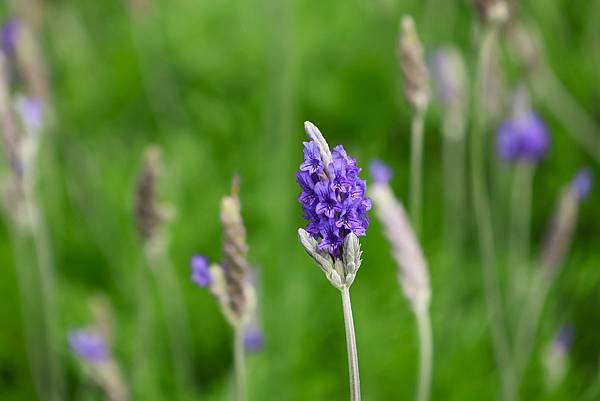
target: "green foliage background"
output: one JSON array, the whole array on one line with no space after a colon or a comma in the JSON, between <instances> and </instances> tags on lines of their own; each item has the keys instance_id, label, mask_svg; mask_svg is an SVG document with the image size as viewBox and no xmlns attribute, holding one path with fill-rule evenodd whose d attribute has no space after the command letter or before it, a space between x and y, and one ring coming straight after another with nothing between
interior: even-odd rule
<instances>
[{"instance_id":1,"label":"green foliage background","mask_svg":"<svg viewBox=\"0 0 600 401\"><path fill-rule=\"evenodd\" d=\"M464 52L472 78L476 44L476 23L468 1L316 0L147 0L139 13L130 13L122 0L78 1L59 0L45 3L43 41L51 77L56 123L44 142L40 163L39 194L50 229L59 283L61 323L64 330L89 324L88 297L98 292L109 295L116 318L115 352L128 379L144 370L142 386L134 391L140 400L230 400L231 360L231 333L211 295L190 284L187 260L196 252L220 260L219 200L227 192L234 172L242 176L241 196L252 261L259 273L262 322L266 337L265 350L249 358L250 400L329 401L347 399L346 354L340 298L297 243L296 229L303 225L293 173L302 159L303 120L315 121L332 144L343 143L364 168L375 156L388 162L396 172L392 185L402 200L407 196L410 112L402 96L396 49L399 16L413 14L427 50L452 42ZM457 262L443 248L440 113L435 107L427 117L423 246L429 262L433 286L432 313L435 342L433 400L488 400L496 398L499 386L488 330L476 239L470 235ZM521 396L530 400L577 400L598 382L600 299L600 195L596 190L582 207L574 245L546 307L537 350L528 369ZM363 240L364 264L352 290L364 400L413 399L416 383L418 348L414 318L396 283L396 269L377 220ZM144 147L157 143L163 150L166 171L160 186L164 200L177 207L177 217L170 226L171 253L192 323L193 348L189 350L195 384L182 395L175 393L163 320L152 291L146 295L155 319L147 340L140 339L135 329L138 313L136 299L144 264L132 217L133 188ZM522 1L519 15L540 27L546 41L549 62L574 97L600 123L600 1ZM0 226L0 400L35 399L25 352L8 220ZM581 166L591 165L598 176L598 166L579 148L563 126L534 98L534 105L550 126L553 144L549 157L543 161L535 178L533 235L536 248L561 188ZM568 321L577 328L567 379L555 393L544 392L540 351L558 327ZM103 398L69 354L65 335L64 351L69 400L93 400ZM493 203L497 221L505 219L508 182L502 181ZM508 65L508 84L514 88L522 79L521 70ZM496 161L489 148L490 165L506 177L509 168ZM465 230L472 232L471 205L465 203ZM142 363L133 356L142 343L146 357ZM8 5L2 4L0 16L9 17Z\"/></svg>"}]
</instances>

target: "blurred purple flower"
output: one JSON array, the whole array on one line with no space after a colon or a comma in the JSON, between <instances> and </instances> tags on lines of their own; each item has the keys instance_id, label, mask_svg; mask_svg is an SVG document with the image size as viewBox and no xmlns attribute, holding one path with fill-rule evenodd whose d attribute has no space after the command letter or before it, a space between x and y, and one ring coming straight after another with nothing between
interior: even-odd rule
<instances>
[{"instance_id":1,"label":"blurred purple flower","mask_svg":"<svg viewBox=\"0 0 600 401\"><path fill-rule=\"evenodd\" d=\"M440 103L446 107L452 107L463 106L465 94L466 78L464 63L459 51L452 46L444 46L437 49L428 56L428 65L436 96Z\"/></svg>"},{"instance_id":2,"label":"blurred purple flower","mask_svg":"<svg viewBox=\"0 0 600 401\"><path fill-rule=\"evenodd\" d=\"M20 97L17 102L17 110L27 131L31 133L38 133L42 129L44 114L43 104L40 99L32 97Z\"/></svg>"},{"instance_id":3,"label":"blurred purple flower","mask_svg":"<svg viewBox=\"0 0 600 401\"><path fill-rule=\"evenodd\" d=\"M571 183L571 188L576 198L580 201L586 198L591 190L593 182L593 176L590 168L584 168L578 172L574 178Z\"/></svg>"},{"instance_id":4,"label":"blurred purple flower","mask_svg":"<svg viewBox=\"0 0 600 401\"><path fill-rule=\"evenodd\" d=\"M262 350L264 343L264 336L261 330L256 326L251 324L245 329L244 334L244 343L245 347L248 351L255 352Z\"/></svg>"},{"instance_id":5,"label":"blurred purple flower","mask_svg":"<svg viewBox=\"0 0 600 401\"><path fill-rule=\"evenodd\" d=\"M558 331L554 337L553 342L553 347L561 351L566 353L570 348L574 339L575 335L575 331L573 327L569 325L563 325Z\"/></svg>"},{"instance_id":6,"label":"blurred purple flower","mask_svg":"<svg viewBox=\"0 0 600 401\"><path fill-rule=\"evenodd\" d=\"M536 163L544 157L549 148L550 140L547 128L545 124L539 116L532 112L521 112L507 120L500 126L497 137L497 153L503 159L510 162L525 161L532 163Z\"/></svg>"},{"instance_id":7,"label":"blurred purple flower","mask_svg":"<svg viewBox=\"0 0 600 401\"><path fill-rule=\"evenodd\" d=\"M328 167L324 165L316 142L304 142L304 160L296 174L297 181L302 190L298 199L302 206L304 213L304 218L309 222L305 229L316 239L320 238L319 249L326 250L335 258L339 258L344 239L351 232L358 236L364 236L369 223L367 212L371 207L370 200L365 197L366 182L358 178L358 174L361 170L356 164L356 160L348 156L343 146L339 145L335 147L331 153L332 160Z\"/></svg>"},{"instance_id":8,"label":"blurred purple flower","mask_svg":"<svg viewBox=\"0 0 600 401\"><path fill-rule=\"evenodd\" d=\"M200 287L204 288L209 287L212 283L212 278L209 267L209 262L207 258L203 256L199 255L194 255L190 261L191 272L192 272L191 278L194 283Z\"/></svg>"},{"instance_id":9,"label":"blurred purple flower","mask_svg":"<svg viewBox=\"0 0 600 401\"><path fill-rule=\"evenodd\" d=\"M8 57L12 57L15 54L20 25L19 21L15 18L10 18L0 29L0 40L2 49Z\"/></svg>"},{"instance_id":10,"label":"blurred purple flower","mask_svg":"<svg viewBox=\"0 0 600 401\"><path fill-rule=\"evenodd\" d=\"M73 352L79 357L91 364L96 364L108 360L108 352L106 343L104 338L100 333L90 330L77 330L70 333L68 337L69 344Z\"/></svg>"},{"instance_id":11,"label":"blurred purple flower","mask_svg":"<svg viewBox=\"0 0 600 401\"><path fill-rule=\"evenodd\" d=\"M370 173L374 183L379 184L387 184L391 178L393 174L390 168L384 163L380 160L375 160L371 161L370 166Z\"/></svg>"}]
</instances>

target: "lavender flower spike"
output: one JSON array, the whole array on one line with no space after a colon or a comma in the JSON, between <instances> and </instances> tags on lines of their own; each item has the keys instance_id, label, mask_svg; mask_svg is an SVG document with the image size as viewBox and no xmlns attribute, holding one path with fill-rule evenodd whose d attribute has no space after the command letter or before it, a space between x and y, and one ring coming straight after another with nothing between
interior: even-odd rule
<instances>
[{"instance_id":1,"label":"lavender flower spike","mask_svg":"<svg viewBox=\"0 0 600 401\"><path fill-rule=\"evenodd\" d=\"M374 180L374 184L370 192L376 207L376 216L383 226L385 235L391 244L393 256L399 267L399 281L402 286L405 295L414 309L428 307L430 296L429 276L426 262L419 243L402 204L395 197L387 181L377 179L385 165L380 162L376 161L371 163L371 170Z\"/></svg>"},{"instance_id":2,"label":"lavender flower spike","mask_svg":"<svg viewBox=\"0 0 600 401\"><path fill-rule=\"evenodd\" d=\"M70 347L77 356L83 359L87 362L93 365L107 361L109 357L106 342L103 336L98 332L90 330L76 330L69 334L68 338Z\"/></svg>"},{"instance_id":3,"label":"lavender flower spike","mask_svg":"<svg viewBox=\"0 0 600 401\"><path fill-rule=\"evenodd\" d=\"M395 198L387 181L381 178L387 178L390 174L382 175L385 165L380 162L374 162L370 165L375 182L370 192L376 207L376 215L384 228L384 232L392 247L392 252L399 268L399 280L405 296L411 304L417 323L420 345L420 357L419 384L417 395L417 401L428 401L430 392L433 360L433 341L429 308L431 293L427 265L417 238L401 203Z\"/></svg>"},{"instance_id":4,"label":"lavender flower spike","mask_svg":"<svg viewBox=\"0 0 600 401\"><path fill-rule=\"evenodd\" d=\"M306 121L305 126L307 134L313 141L304 143L304 160L295 176L302 190L298 199L302 206L308 225L299 231L300 240L305 249L321 267L331 283L339 289L343 285L350 285L354 278L358 265L351 269L343 264L343 256L349 252L355 255L360 252L360 245L352 237L365 236L369 221L367 214L371 207L371 201L365 197L366 183L357 176L361 170L357 165L356 160L348 156L343 146L338 145L331 152L321 133L315 125ZM352 244L353 249L345 249L345 244Z\"/></svg>"},{"instance_id":5,"label":"lavender flower spike","mask_svg":"<svg viewBox=\"0 0 600 401\"><path fill-rule=\"evenodd\" d=\"M361 264L362 254L358 237L365 235L369 222L367 214L371 207L371 202L366 196L366 182L357 177L361 170L357 165L357 161L349 156L340 144L331 151L325 139L317 127L309 122L305 122L306 135L312 140L304 143L304 158L296 177L302 191L298 199L302 206L304 217L308 222L307 226L298 230L299 240L306 251L320 267L330 283L341 291L346 336L350 383L350 401L361 401L360 382L356 342L349 289Z\"/></svg>"}]
</instances>

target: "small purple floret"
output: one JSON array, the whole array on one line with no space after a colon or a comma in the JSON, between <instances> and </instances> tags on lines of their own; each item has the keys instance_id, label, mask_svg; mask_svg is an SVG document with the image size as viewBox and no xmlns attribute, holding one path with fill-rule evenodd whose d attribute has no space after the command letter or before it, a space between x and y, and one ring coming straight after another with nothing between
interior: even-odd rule
<instances>
[{"instance_id":1,"label":"small purple floret","mask_svg":"<svg viewBox=\"0 0 600 401\"><path fill-rule=\"evenodd\" d=\"M393 176L391 169L384 163L380 160L373 160L370 164L370 173L374 183L379 184L387 184Z\"/></svg>"},{"instance_id":2,"label":"small purple floret","mask_svg":"<svg viewBox=\"0 0 600 401\"><path fill-rule=\"evenodd\" d=\"M264 336L262 332L259 328L254 325L250 325L245 329L244 334L244 342L245 348L249 351L254 352L258 352L263 348L264 344Z\"/></svg>"},{"instance_id":3,"label":"small purple floret","mask_svg":"<svg viewBox=\"0 0 600 401\"><path fill-rule=\"evenodd\" d=\"M191 278L194 283L200 287L204 288L209 287L212 283L212 278L209 267L209 262L207 258L199 255L196 255L191 258L190 263L192 273Z\"/></svg>"},{"instance_id":4,"label":"small purple floret","mask_svg":"<svg viewBox=\"0 0 600 401\"><path fill-rule=\"evenodd\" d=\"M19 31L19 21L14 18L10 18L0 29L0 40L2 49L8 57L12 57L16 51L17 42Z\"/></svg>"},{"instance_id":5,"label":"small purple floret","mask_svg":"<svg viewBox=\"0 0 600 401\"><path fill-rule=\"evenodd\" d=\"M593 176L590 168L584 168L578 172L573 180L572 179L571 186L572 190L576 198L580 201L585 199L589 194L591 190L593 182Z\"/></svg>"},{"instance_id":6,"label":"small purple floret","mask_svg":"<svg viewBox=\"0 0 600 401\"><path fill-rule=\"evenodd\" d=\"M42 101L40 99L31 97L22 97L16 106L23 122L28 132L35 133L39 132L43 126L44 112Z\"/></svg>"},{"instance_id":7,"label":"small purple floret","mask_svg":"<svg viewBox=\"0 0 600 401\"><path fill-rule=\"evenodd\" d=\"M90 330L77 330L70 333L68 337L69 344L74 353L79 357L85 360L89 363L94 364L100 363L107 360L108 356L107 346L104 338L100 333Z\"/></svg>"},{"instance_id":8,"label":"small purple floret","mask_svg":"<svg viewBox=\"0 0 600 401\"><path fill-rule=\"evenodd\" d=\"M575 335L575 331L573 327L569 325L566 325L561 327L555 336L553 340L553 346L565 352L569 350L573 342Z\"/></svg>"},{"instance_id":9,"label":"small purple floret","mask_svg":"<svg viewBox=\"0 0 600 401\"><path fill-rule=\"evenodd\" d=\"M304 143L304 160L296 174L297 181L302 191L297 200L303 205L304 217L308 222L305 230L315 238L319 240L319 249L328 251L333 257L339 258L345 237L351 232L358 236L364 236L369 223L367 213L371 206L370 200L365 198L366 182L358 178L358 174L361 170L356 164L356 160L348 156L343 146L339 145L332 150L332 161L328 167L324 165L316 143L312 141Z\"/></svg>"},{"instance_id":10,"label":"small purple floret","mask_svg":"<svg viewBox=\"0 0 600 401\"><path fill-rule=\"evenodd\" d=\"M512 118L507 120L500 126L497 137L497 153L503 159L510 162L525 161L532 163L537 163L544 157L549 148L550 140L547 127L539 116L532 112L525 112L519 114Z\"/></svg>"}]
</instances>

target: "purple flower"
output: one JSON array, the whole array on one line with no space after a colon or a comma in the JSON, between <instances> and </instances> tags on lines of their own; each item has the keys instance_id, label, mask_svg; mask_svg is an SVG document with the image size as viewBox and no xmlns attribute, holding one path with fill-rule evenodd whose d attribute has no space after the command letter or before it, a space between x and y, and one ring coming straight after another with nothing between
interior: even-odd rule
<instances>
[{"instance_id":1,"label":"purple flower","mask_svg":"<svg viewBox=\"0 0 600 401\"><path fill-rule=\"evenodd\" d=\"M68 337L69 344L73 352L79 357L85 360L89 363L94 364L100 363L108 359L108 352L106 343L104 337L98 332L91 330L77 330L70 333Z\"/></svg>"},{"instance_id":2,"label":"purple flower","mask_svg":"<svg viewBox=\"0 0 600 401\"><path fill-rule=\"evenodd\" d=\"M565 325L560 328L554 337L553 342L553 347L566 353L570 348L574 339L575 335L575 331L573 327L569 325Z\"/></svg>"},{"instance_id":3,"label":"purple flower","mask_svg":"<svg viewBox=\"0 0 600 401\"><path fill-rule=\"evenodd\" d=\"M207 258L199 255L196 255L191 258L190 263L192 273L191 278L194 283L200 287L204 288L209 287L212 283L212 278L209 267L209 262Z\"/></svg>"},{"instance_id":4,"label":"purple flower","mask_svg":"<svg viewBox=\"0 0 600 401\"><path fill-rule=\"evenodd\" d=\"M390 180L392 176L392 172L390 168L380 160L375 160L371 161L370 166L370 173L374 183L379 184L387 184Z\"/></svg>"},{"instance_id":5,"label":"purple flower","mask_svg":"<svg viewBox=\"0 0 600 401\"><path fill-rule=\"evenodd\" d=\"M574 178L571 183L571 188L577 200L581 201L586 198L591 190L593 182L593 176L590 168L584 168L578 172Z\"/></svg>"},{"instance_id":6,"label":"purple flower","mask_svg":"<svg viewBox=\"0 0 600 401\"><path fill-rule=\"evenodd\" d=\"M308 222L305 230L315 238L319 240L319 248L328 252L334 257L339 258L345 237L351 232L358 236L364 236L369 223L367 212L371 207L370 200L365 198L366 182L357 177L361 169L356 165L356 160L350 157L341 145L336 146L331 153L332 160L328 167L324 165L316 143L312 141L304 143L304 160L296 174L297 180L302 190L298 200L302 205L304 217Z\"/></svg>"},{"instance_id":7,"label":"purple flower","mask_svg":"<svg viewBox=\"0 0 600 401\"><path fill-rule=\"evenodd\" d=\"M27 131L34 134L39 132L43 126L44 111L42 102L39 99L31 97L21 97L18 101L16 106L19 114Z\"/></svg>"},{"instance_id":8,"label":"purple flower","mask_svg":"<svg viewBox=\"0 0 600 401\"><path fill-rule=\"evenodd\" d=\"M321 172L324 166L321 160L317 144L311 141L312 142L304 142L304 161L300 167L300 171L304 171L312 174Z\"/></svg>"},{"instance_id":9,"label":"purple flower","mask_svg":"<svg viewBox=\"0 0 600 401\"><path fill-rule=\"evenodd\" d=\"M525 161L532 163L536 163L544 157L548 150L550 142L548 131L546 126L540 117L532 112L522 112L507 120L500 126L497 137L497 153L503 159L510 162Z\"/></svg>"},{"instance_id":10,"label":"purple flower","mask_svg":"<svg viewBox=\"0 0 600 401\"><path fill-rule=\"evenodd\" d=\"M258 352L263 348L264 344L264 336L261 330L255 325L252 324L245 328L244 335L244 342L245 348L249 351L254 352Z\"/></svg>"},{"instance_id":11,"label":"purple flower","mask_svg":"<svg viewBox=\"0 0 600 401\"><path fill-rule=\"evenodd\" d=\"M0 40L2 49L9 58L14 55L16 50L17 42L19 31L19 21L14 18L10 18L0 29Z\"/></svg>"}]
</instances>

